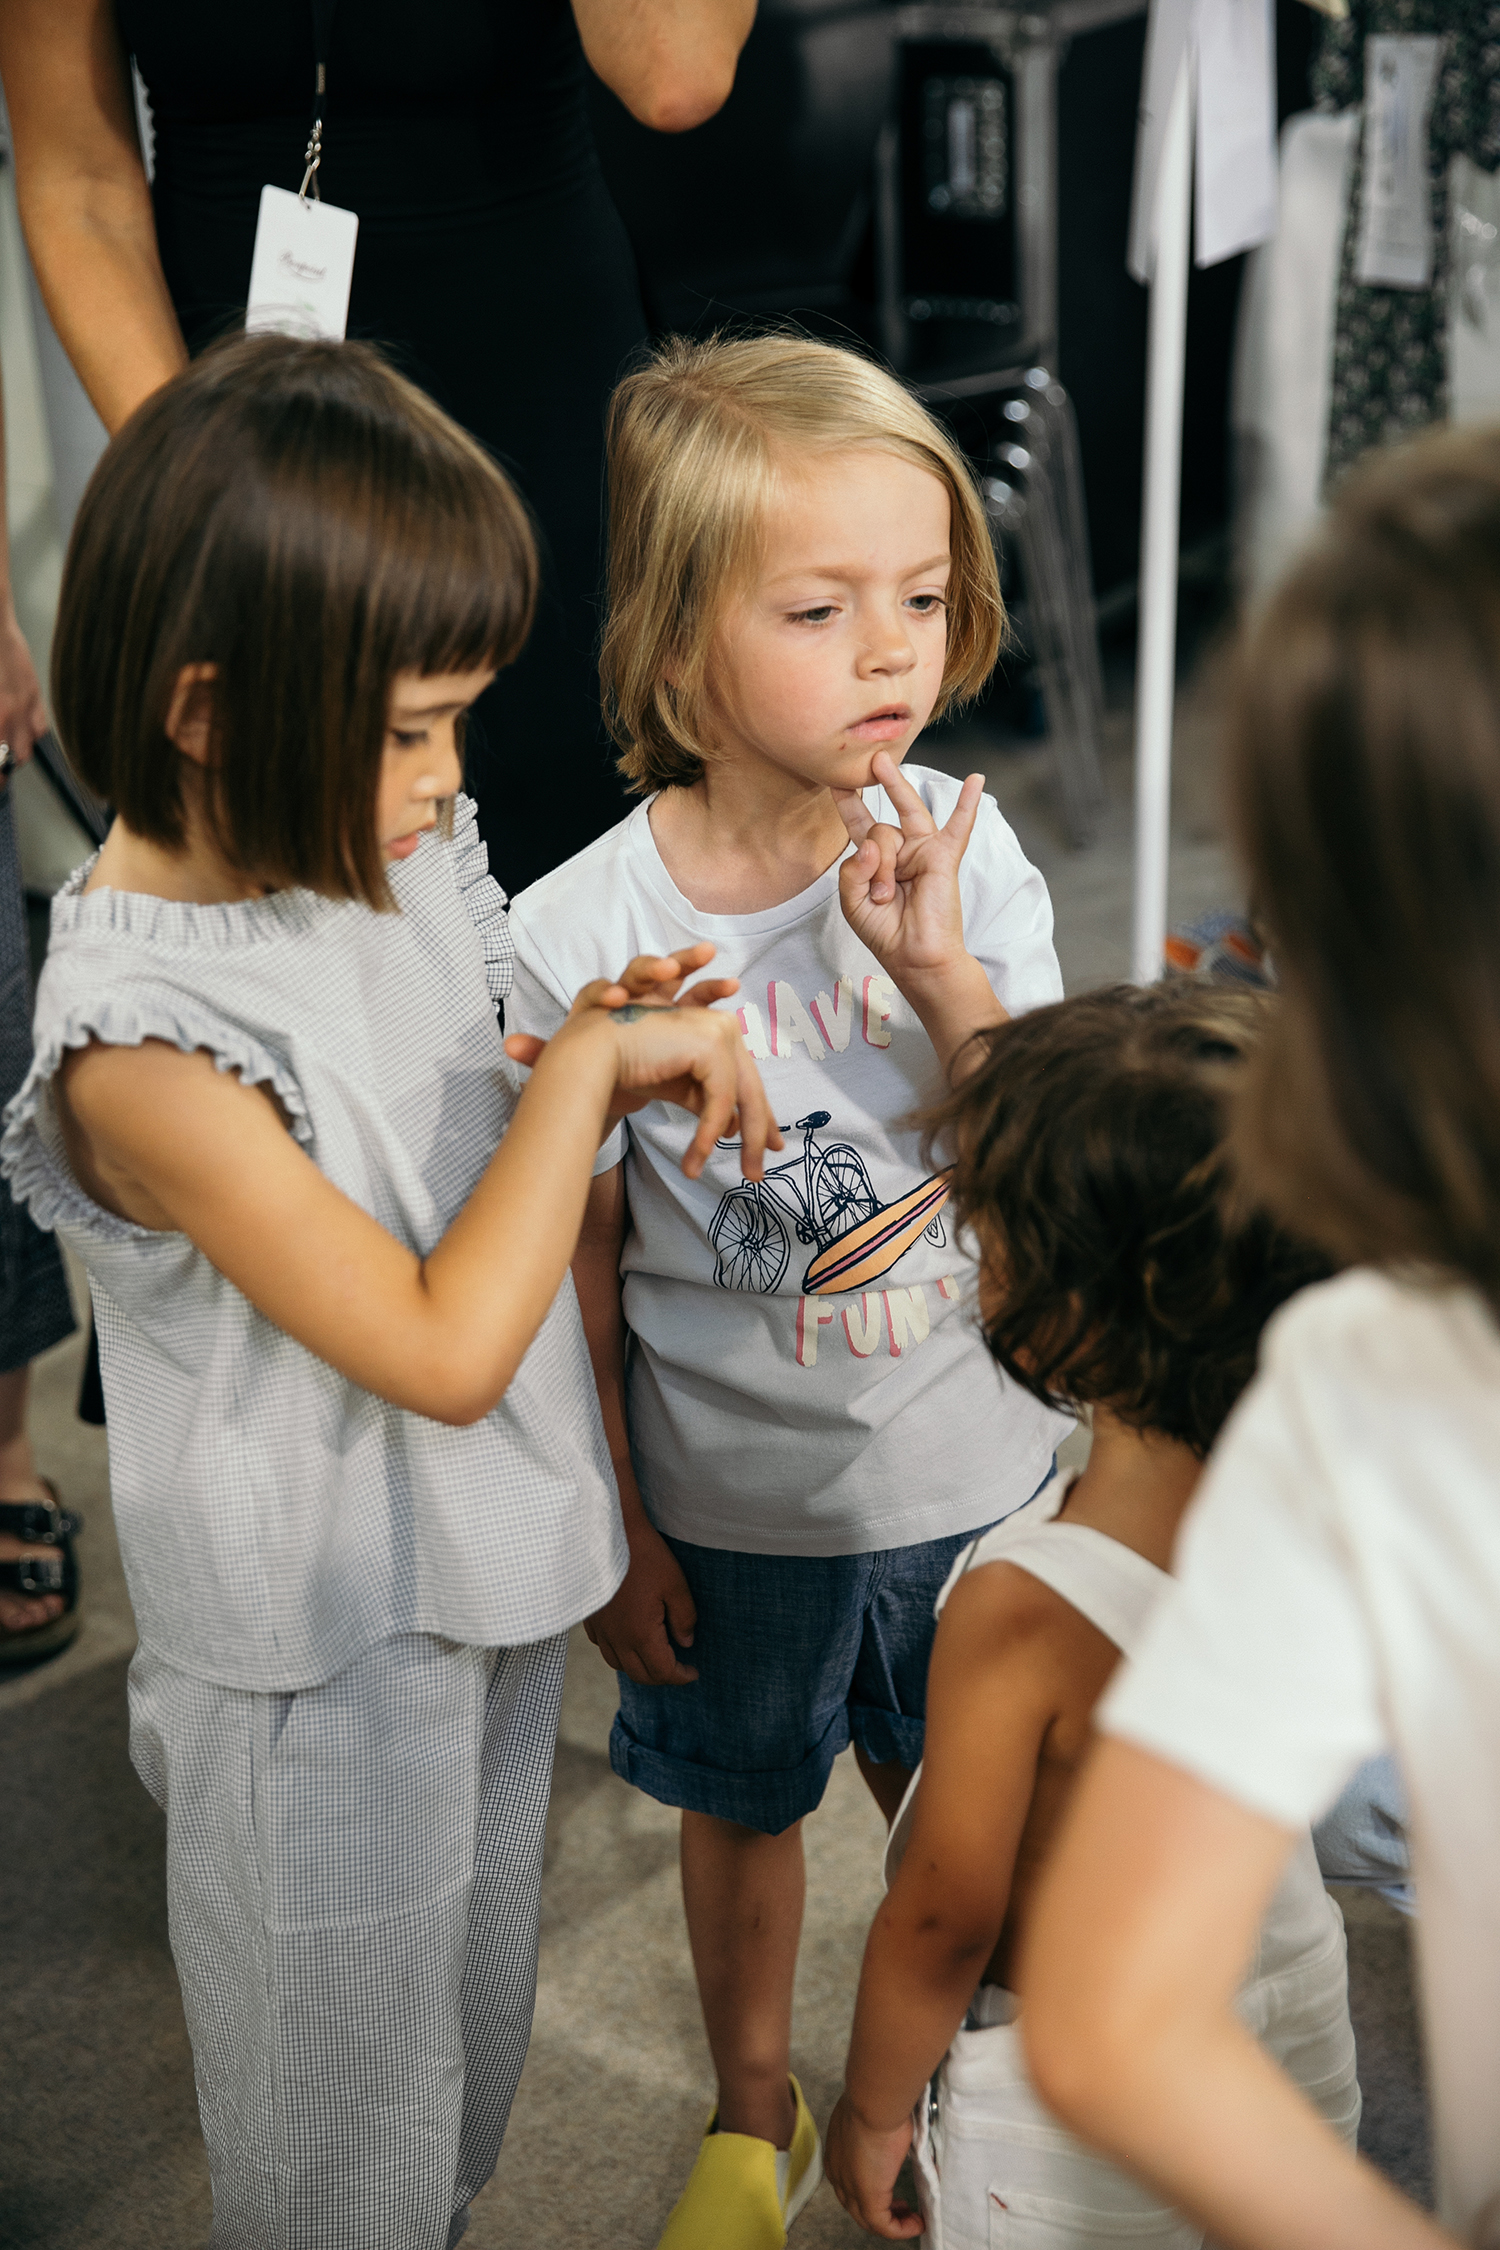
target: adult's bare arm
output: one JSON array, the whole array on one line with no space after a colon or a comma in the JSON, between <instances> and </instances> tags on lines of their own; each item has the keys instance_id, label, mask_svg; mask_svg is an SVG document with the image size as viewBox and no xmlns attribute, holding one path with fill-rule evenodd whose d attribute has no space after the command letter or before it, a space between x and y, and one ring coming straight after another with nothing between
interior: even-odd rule
<instances>
[{"instance_id":1,"label":"adult's bare arm","mask_svg":"<svg viewBox=\"0 0 1500 2250\"><path fill-rule=\"evenodd\" d=\"M150 195L139 150L128 64L120 45L112 0L0 0L0 69L11 119L18 199L26 237L44 300L60 339L107 429L115 432L142 400L186 363L186 351L161 268Z\"/></svg>"},{"instance_id":2,"label":"adult's bare arm","mask_svg":"<svg viewBox=\"0 0 1500 2250\"><path fill-rule=\"evenodd\" d=\"M46 712L32 658L21 632L14 607L6 511L5 452L3 402L0 402L0 742L7 744L14 764L23 764L30 758L35 737L46 728ZM0 773L0 790L5 787L9 776Z\"/></svg>"},{"instance_id":3,"label":"adult's bare arm","mask_svg":"<svg viewBox=\"0 0 1500 2250\"><path fill-rule=\"evenodd\" d=\"M1041 2096L1074 2130L1144 2176L1228 2250L1440 2250L1454 2240L1338 2139L1240 2022L1232 2004L1262 1916L1294 1839L1286 1829L1133 1744L1106 1737L1090 1756L1023 1936L1019 1984L1028 2057Z\"/></svg>"},{"instance_id":4,"label":"adult's bare arm","mask_svg":"<svg viewBox=\"0 0 1500 2250\"><path fill-rule=\"evenodd\" d=\"M721 108L732 88L738 59L754 20L755 0L572 0L587 62L639 122L661 132L682 132L704 123Z\"/></svg>"}]
</instances>

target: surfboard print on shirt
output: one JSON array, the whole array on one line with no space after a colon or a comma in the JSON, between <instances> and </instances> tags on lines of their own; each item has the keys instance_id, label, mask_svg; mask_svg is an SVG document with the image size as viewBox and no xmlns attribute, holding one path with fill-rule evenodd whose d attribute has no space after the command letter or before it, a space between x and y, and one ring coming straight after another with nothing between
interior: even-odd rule
<instances>
[{"instance_id":1,"label":"surfboard print on shirt","mask_svg":"<svg viewBox=\"0 0 1500 2250\"><path fill-rule=\"evenodd\" d=\"M804 1134L802 1151L781 1164L767 1166L763 1180L739 1182L723 1196L708 1230L717 1256L714 1282L721 1287L765 1294L777 1289L790 1263L793 1240L815 1248L801 1286L803 1295L831 1294L863 1288L888 1271L922 1234L939 1246L947 1239L940 1211L950 1192L949 1173L934 1174L892 1204L881 1204L858 1149L846 1143L817 1144L815 1136L832 1121L830 1112L816 1111L780 1130ZM738 1149L738 1141L718 1145Z\"/></svg>"}]
</instances>

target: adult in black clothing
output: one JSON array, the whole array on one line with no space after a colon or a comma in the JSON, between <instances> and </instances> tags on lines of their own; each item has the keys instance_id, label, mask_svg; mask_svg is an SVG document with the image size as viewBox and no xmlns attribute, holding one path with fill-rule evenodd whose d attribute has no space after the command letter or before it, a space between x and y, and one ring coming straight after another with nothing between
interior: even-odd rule
<instances>
[{"instance_id":1,"label":"adult in black clothing","mask_svg":"<svg viewBox=\"0 0 1500 2250\"><path fill-rule=\"evenodd\" d=\"M604 402L644 328L633 258L595 157L585 106L586 59L642 122L672 131L703 121L726 98L755 0L430 0L418 10L407 0L257 0L254 8L204 8L186 0L0 0L0 67L11 112L18 193L32 257L53 322L107 428L116 429L146 394L244 311L261 185L298 188L314 101L317 20L325 20L322 195L360 216L348 333L371 337L504 463L534 509L544 555L544 593L531 645L478 706L468 771L496 873L514 891L596 836L625 810L599 717L595 662ZM155 183L148 191L137 144L127 58L134 55L149 93L155 132Z\"/></svg>"}]
</instances>

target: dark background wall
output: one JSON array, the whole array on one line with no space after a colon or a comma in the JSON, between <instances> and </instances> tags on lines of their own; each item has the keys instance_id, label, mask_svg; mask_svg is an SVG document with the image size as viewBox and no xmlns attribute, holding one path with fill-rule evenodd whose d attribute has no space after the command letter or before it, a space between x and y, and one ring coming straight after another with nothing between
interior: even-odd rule
<instances>
[{"instance_id":1,"label":"dark background wall","mask_svg":"<svg viewBox=\"0 0 1500 2250\"><path fill-rule=\"evenodd\" d=\"M731 99L719 116L692 134L668 138L646 132L602 86L594 89L595 127L605 168L636 251L650 318L655 329L702 332L727 322L789 319L877 350L872 174L875 138L895 99L891 10L862 0L762 0ZM1059 77L1059 373L1075 399L1083 451L1096 588L1101 595L1130 584L1138 564L1147 294L1126 272L1125 259L1145 13L1073 40ZM1211 542L1227 521L1231 492L1228 404L1234 325L1245 261L1237 259L1191 276L1183 474L1183 541L1188 549ZM1308 106L1308 70L1318 20L1303 0L1277 0L1278 87L1281 118Z\"/></svg>"}]
</instances>

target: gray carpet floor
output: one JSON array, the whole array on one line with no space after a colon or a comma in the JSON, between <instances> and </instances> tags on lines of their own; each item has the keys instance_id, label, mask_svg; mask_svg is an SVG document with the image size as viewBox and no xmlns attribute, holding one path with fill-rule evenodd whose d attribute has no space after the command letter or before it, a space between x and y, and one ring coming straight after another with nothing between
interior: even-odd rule
<instances>
[{"instance_id":1,"label":"gray carpet floor","mask_svg":"<svg viewBox=\"0 0 1500 2250\"><path fill-rule=\"evenodd\" d=\"M188 2048L167 1942L161 1817L127 1766L123 1660L116 1656L6 1716L0 1775L8 1839L0 1896L0 1951L8 1964L0 2010L0 2240L8 2250L201 2250L211 2215ZM573 1652L550 1828L539 2000L532 2048L499 2173L474 2210L474 2250L649 2250L691 2162L712 2090L677 1895L675 1822L610 1774L605 1750L611 1686L593 1650L581 1638ZM837 2091L860 1950L878 1892L879 1822L847 1757L809 1830L809 1913L797 1994L796 2061L814 2110L825 2116ZM1430 2176L1407 1923L1380 1902L1346 1895L1354 2011L1366 2108L1362 2145L1409 2192L1430 2200ZM824 2186L795 2229L797 2250L831 2250L863 2239Z\"/></svg>"}]
</instances>

